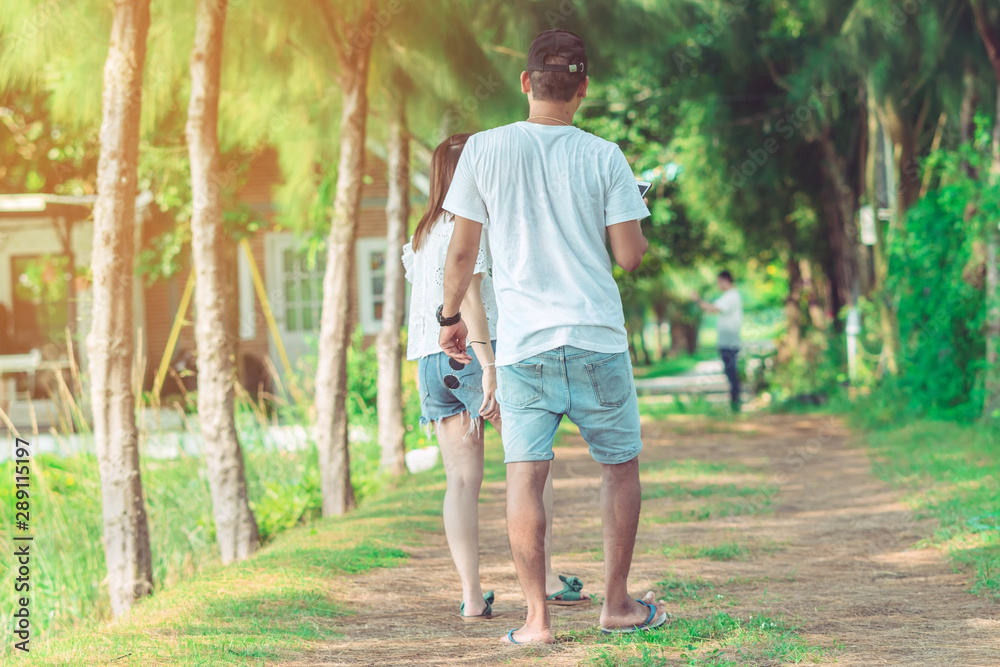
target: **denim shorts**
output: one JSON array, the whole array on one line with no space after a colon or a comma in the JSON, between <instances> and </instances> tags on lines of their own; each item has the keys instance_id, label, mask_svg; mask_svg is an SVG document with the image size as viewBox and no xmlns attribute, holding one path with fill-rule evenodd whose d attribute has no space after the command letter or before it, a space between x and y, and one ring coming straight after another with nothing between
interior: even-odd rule
<instances>
[{"instance_id":1,"label":"denim shorts","mask_svg":"<svg viewBox=\"0 0 1000 667\"><path fill-rule=\"evenodd\" d=\"M417 367L421 412L421 426L426 427L431 423L466 412L474 419L478 418L484 396L482 386L482 367L476 356L473 345L468 347L472 361L461 370L455 371L449 366L449 357L442 352L419 358ZM453 391L444 384L444 377L452 373L459 378L460 386ZM494 351L497 344L493 341Z\"/></svg>"},{"instance_id":2,"label":"denim shorts","mask_svg":"<svg viewBox=\"0 0 1000 667\"><path fill-rule=\"evenodd\" d=\"M513 364L498 367L498 395L502 418L505 463L552 460L553 437L564 414L578 427L595 461L604 464L620 464L635 458L642 449L637 396L628 352L602 353L563 346Z\"/></svg>"}]
</instances>

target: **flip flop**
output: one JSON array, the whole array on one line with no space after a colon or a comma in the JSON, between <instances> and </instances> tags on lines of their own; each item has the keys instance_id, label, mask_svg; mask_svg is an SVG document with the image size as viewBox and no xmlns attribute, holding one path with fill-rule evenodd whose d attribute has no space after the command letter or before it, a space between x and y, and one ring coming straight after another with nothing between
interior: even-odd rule
<instances>
[{"instance_id":1,"label":"flip flop","mask_svg":"<svg viewBox=\"0 0 1000 667\"><path fill-rule=\"evenodd\" d=\"M483 597L486 604L486 608L482 614L473 616L468 616L464 615L464 601L460 606L460 617L467 622L471 622L492 619L492 604L495 599L494 591L490 590Z\"/></svg>"},{"instance_id":2,"label":"flip flop","mask_svg":"<svg viewBox=\"0 0 1000 667\"><path fill-rule=\"evenodd\" d=\"M607 635L614 634L626 634L640 632L644 632L654 628L662 626L666 621L669 615L665 611L657 617L655 604L651 604L637 598L636 601L650 609L650 615L644 623L621 628L610 628L600 627L602 633Z\"/></svg>"},{"instance_id":3,"label":"flip flop","mask_svg":"<svg viewBox=\"0 0 1000 667\"><path fill-rule=\"evenodd\" d=\"M554 649L558 646L558 642L552 643L546 643L535 640L529 641L518 641L513 637L513 633L517 631L518 628L508 630L506 637L501 640L501 643L507 645L508 647L515 646L521 646L530 645L534 650Z\"/></svg>"},{"instance_id":4,"label":"flip flop","mask_svg":"<svg viewBox=\"0 0 1000 667\"><path fill-rule=\"evenodd\" d=\"M564 587L559 591L546 597L546 604L560 606L575 606L589 604L593 601L590 598L581 593L584 584L577 576L571 576L559 575L559 579L564 583Z\"/></svg>"}]
</instances>

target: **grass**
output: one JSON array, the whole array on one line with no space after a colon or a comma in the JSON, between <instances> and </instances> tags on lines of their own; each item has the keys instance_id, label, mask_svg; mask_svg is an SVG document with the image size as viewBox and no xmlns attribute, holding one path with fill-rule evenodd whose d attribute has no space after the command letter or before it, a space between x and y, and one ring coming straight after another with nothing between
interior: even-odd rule
<instances>
[{"instance_id":1,"label":"grass","mask_svg":"<svg viewBox=\"0 0 1000 667\"><path fill-rule=\"evenodd\" d=\"M639 410L642 417L652 420L661 420L673 416L683 415L694 416L709 416L723 421L725 425L738 420L738 415L733 414L728 404L724 402L714 403L707 400L703 395L696 394L684 395L639 396ZM715 432L705 431L703 426L699 425L703 432ZM725 429L717 432L727 432Z\"/></svg>"},{"instance_id":2,"label":"grass","mask_svg":"<svg viewBox=\"0 0 1000 667\"><path fill-rule=\"evenodd\" d=\"M701 546L674 544L663 546L660 550L663 555L669 558L680 558L705 559L719 561L744 560L754 555L774 553L782 548L778 545L773 543L767 543L750 546L731 541L712 545L705 545Z\"/></svg>"},{"instance_id":3,"label":"grass","mask_svg":"<svg viewBox=\"0 0 1000 667\"><path fill-rule=\"evenodd\" d=\"M938 527L927 543L946 549L957 566L973 573L972 592L1000 600L1000 530L996 529L997 515L1000 510L1000 429L979 425L963 425L946 422L920 422L906 427L873 432L867 436L876 473L893 484L908 489L907 500L916 511L918 518L934 518L938 523Z\"/></svg>"},{"instance_id":4,"label":"grass","mask_svg":"<svg viewBox=\"0 0 1000 667\"><path fill-rule=\"evenodd\" d=\"M648 365L634 367L634 374L636 378L642 378L646 379L680 375L693 369L699 362L717 359L719 354L716 349L707 347L700 347L694 354L674 357L669 357Z\"/></svg>"},{"instance_id":5,"label":"grass","mask_svg":"<svg viewBox=\"0 0 1000 667\"><path fill-rule=\"evenodd\" d=\"M102 539L101 492L96 459L93 455L80 455L63 458L51 455L41 455L32 459L31 525L38 544L33 571L32 602L40 612L34 616L35 632L63 631L83 623L104 620L109 616ZM142 470L152 554L154 583L159 587L193 575L218 558L209 488L203 459L187 457L169 461L144 460ZM246 451L249 496L265 543L281 531L318 514L320 499L314 452ZM12 610L13 590L6 572L0 600L4 614ZM0 484L0 503L11 508L11 484ZM0 464L0 480L12 480L11 462ZM0 532L9 537L8 515L5 511ZM10 543L4 540L0 553L9 553ZM5 639L9 624L5 623L0 639Z\"/></svg>"},{"instance_id":6,"label":"grass","mask_svg":"<svg viewBox=\"0 0 1000 667\"><path fill-rule=\"evenodd\" d=\"M701 598L701 593L714 590L715 585L701 578L692 579L675 573L671 573L656 583L660 593L660 598L668 602L673 602L687 600L696 600Z\"/></svg>"},{"instance_id":7,"label":"grass","mask_svg":"<svg viewBox=\"0 0 1000 667\"><path fill-rule=\"evenodd\" d=\"M420 544L422 531L437 531L446 478L440 466L431 471L407 477L394 486L372 494L357 511L341 519L317 519L275 535L270 543L244 562L224 567L213 557L181 580L158 581L156 594L140 601L125 620L103 625L95 619L82 619L69 626L53 627L47 635L33 635L30 665L39 665L167 665L266 665L299 657L323 642L341 637L343 623L352 612L345 600L337 598L336 577L359 575L377 568L391 568L406 560L408 546ZM488 430L486 476L489 480L503 479L499 439ZM44 598L37 592L32 603L37 619L45 613ZM52 570L44 563L35 570L41 577ZM3 622L10 627L9 615Z\"/></svg>"},{"instance_id":8,"label":"grass","mask_svg":"<svg viewBox=\"0 0 1000 667\"><path fill-rule=\"evenodd\" d=\"M750 549L743 545L733 542L728 542L719 545L702 547L694 554L699 558L705 558L715 561L728 561L742 559L750 555Z\"/></svg>"},{"instance_id":9,"label":"grass","mask_svg":"<svg viewBox=\"0 0 1000 667\"><path fill-rule=\"evenodd\" d=\"M675 460L664 460L640 462L640 471L644 477L652 473L669 473L671 478L680 479L692 479L723 474L729 474L746 473L751 471L750 467L735 461L709 461L697 459L679 459Z\"/></svg>"},{"instance_id":10,"label":"grass","mask_svg":"<svg viewBox=\"0 0 1000 667\"><path fill-rule=\"evenodd\" d=\"M670 620L664 628L637 636L614 636L598 638L595 646L588 649L588 656L584 664L593 667L652 667L667 664L685 664L690 666L723 667L788 664L817 661L825 654L822 648L809 645L798 636L797 629L779 618L767 615L736 616L722 611L713 611L708 616ZM596 634L595 630L576 634L573 638L578 640Z\"/></svg>"},{"instance_id":11,"label":"grass","mask_svg":"<svg viewBox=\"0 0 1000 667\"><path fill-rule=\"evenodd\" d=\"M96 458L92 453L68 456L40 455L32 458L31 525L38 547L33 557L32 604L36 611L31 622L36 636L91 627L109 618L105 557L102 542L101 489ZM183 454L170 460L148 458L144 436L161 434L159 422L143 402L139 412L142 480L150 535L154 585L157 591L211 568L219 562L205 460ZM263 545L281 533L320 516L321 499L317 453L309 442L303 451L278 451L265 443L267 428L274 423L306 425L305 409L278 397L265 406L238 390L234 414L244 455L249 498ZM377 510L364 502L381 491L387 479L377 470L380 454L377 442L372 438L351 444L351 475L357 498L369 516ZM358 390L374 383L374 351L357 348L351 352L358 364L368 359L368 375L351 378L351 426L375 433L375 413ZM9 510L0 513L0 559L7 560L11 553L12 463L0 463L0 503ZM0 622L0 646L9 644L14 595L10 570L0 575ZM427 445L425 436L415 425L420 410L415 390L404 391L408 428L406 438L409 449ZM169 399L186 413L196 409L196 394L188 393ZM405 386L412 387L415 364L404 365ZM178 439L190 436L190 432L169 432ZM68 408L74 406L72 396L63 396ZM79 422L77 429L87 433L87 425ZM415 519L410 525L417 530L421 523ZM308 372L299 381L311 380ZM427 507L426 515L436 515Z\"/></svg>"},{"instance_id":12,"label":"grass","mask_svg":"<svg viewBox=\"0 0 1000 667\"><path fill-rule=\"evenodd\" d=\"M763 483L761 474L739 463L683 460L679 461L660 461L639 465L643 476L642 499L646 503L641 520L644 525L656 524L694 522L730 517L756 515L772 511L771 506L777 487Z\"/></svg>"}]
</instances>

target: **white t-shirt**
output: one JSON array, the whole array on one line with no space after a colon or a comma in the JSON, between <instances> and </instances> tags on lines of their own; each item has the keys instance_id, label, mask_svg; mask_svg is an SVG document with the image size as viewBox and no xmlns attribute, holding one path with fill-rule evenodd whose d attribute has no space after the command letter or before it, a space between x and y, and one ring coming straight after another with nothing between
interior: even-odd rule
<instances>
[{"instance_id":1,"label":"white t-shirt","mask_svg":"<svg viewBox=\"0 0 1000 667\"><path fill-rule=\"evenodd\" d=\"M743 313L741 297L735 288L730 288L712 303L720 312L717 319L717 346L721 348L734 349L740 347L740 331Z\"/></svg>"},{"instance_id":2,"label":"white t-shirt","mask_svg":"<svg viewBox=\"0 0 1000 667\"><path fill-rule=\"evenodd\" d=\"M606 244L606 227L649 216L630 167L618 146L572 126L548 126L523 121L473 135L466 144L443 207L451 213L483 224L487 228L493 264L493 278L499 312L496 364L508 365L563 345L609 353L628 350L622 306Z\"/></svg>"},{"instance_id":3,"label":"white t-shirt","mask_svg":"<svg viewBox=\"0 0 1000 667\"><path fill-rule=\"evenodd\" d=\"M439 343L440 327L436 318L436 310L443 302L443 281L445 261L454 226L454 217L446 213L434 223L417 252L412 249L412 240L403 247L402 260L407 280L412 284L408 324L407 360L414 360L442 352ZM497 310L489 267L489 247L484 229L474 274L483 274L480 290L487 318L491 340L496 338Z\"/></svg>"}]
</instances>

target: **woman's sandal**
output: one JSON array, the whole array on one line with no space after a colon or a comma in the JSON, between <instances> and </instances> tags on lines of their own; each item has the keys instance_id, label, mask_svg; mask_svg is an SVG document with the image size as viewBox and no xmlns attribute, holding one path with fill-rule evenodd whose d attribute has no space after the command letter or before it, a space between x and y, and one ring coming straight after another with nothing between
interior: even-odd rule
<instances>
[{"instance_id":1,"label":"woman's sandal","mask_svg":"<svg viewBox=\"0 0 1000 667\"><path fill-rule=\"evenodd\" d=\"M571 576L559 575L559 579L564 583L563 589L546 597L546 604L560 606L574 606L590 604L592 599L581 592L584 584L577 576Z\"/></svg>"},{"instance_id":2,"label":"woman's sandal","mask_svg":"<svg viewBox=\"0 0 1000 667\"><path fill-rule=\"evenodd\" d=\"M483 597L486 604L486 608L482 614L473 616L468 616L464 615L464 601L460 606L460 616L464 621L469 622L492 619L492 604L495 599L494 591L490 590Z\"/></svg>"}]
</instances>

